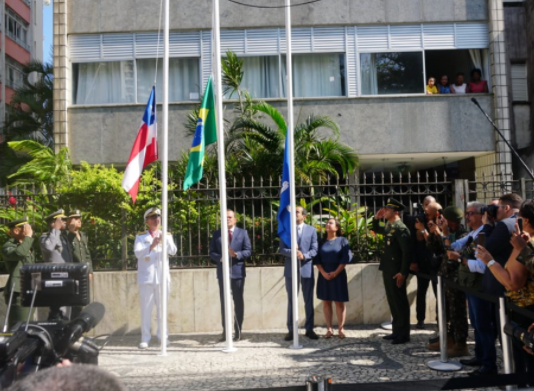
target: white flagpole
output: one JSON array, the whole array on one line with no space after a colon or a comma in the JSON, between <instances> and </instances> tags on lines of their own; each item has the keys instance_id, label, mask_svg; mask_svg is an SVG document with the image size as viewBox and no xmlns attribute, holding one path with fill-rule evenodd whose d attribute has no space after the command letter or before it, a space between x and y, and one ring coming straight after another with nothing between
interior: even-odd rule
<instances>
[{"instance_id":1,"label":"white flagpole","mask_svg":"<svg viewBox=\"0 0 534 391\"><path fill-rule=\"evenodd\" d=\"M293 340L292 349L300 349L298 329L299 322L298 315L298 281L300 274L298 269L297 250L296 209L295 169L294 164L295 160L294 151L294 130L293 107L292 70L291 15L291 7L290 0L285 0L285 19L286 41L286 68L287 78L286 82L288 121L289 149L289 169L291 217L290 221L291 223L290 229L291 233L291 259L292 281L292 306L293 328Z\"/></svg>"},{"instance_id":2,"label":"white flagpole","mask_svg":"<svg viewBox=\"0 0 534 391\"><path fill-rule=\"evenodd\" d=\"M168 97L169 65L169 0L164 0L164 40L163 75L163 104L162 108L163 120L162 155L161 160L162 168L162 241L160 291L160 329L161 349L160 356L167 356L167 292L168 288L167 281L167 272L168 258L167 243L168 221L168 105L169 101Z\"/></svg>"},{"instance_id":3,"label":"white flagpole","mask_svg":"<svg viewBox=\"0 0 534 391\"><path fill-rule=\"evenodd\" d=\"M219 0L213 0L213 6L214 22L213 31L214 41L214 59L215 69L214 76L216 99L216 113L218 156L218 160L220 195L221 237L223 280L223 284L225 315L225 327L227 346L223 351L228 353L238 351L233 345L232 335L233 325L232 310L230 296L230 286L229 249L227 217L226 186L225 163L223 107L222 99L223 95L222 90L222 79L220 37L220 25Z\"/></svg>"}]
</instances>

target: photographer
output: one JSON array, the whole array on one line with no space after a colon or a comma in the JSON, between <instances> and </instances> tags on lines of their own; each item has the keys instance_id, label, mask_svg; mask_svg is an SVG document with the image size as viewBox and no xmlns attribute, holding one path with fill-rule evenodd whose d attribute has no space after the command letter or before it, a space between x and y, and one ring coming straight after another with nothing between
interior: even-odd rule
<instances>
[{"instance_id":1,"label":"photographer","mask_svg":"<svg viewBox=\"0 0 534 391\"><path fill-rule=\"evenodd\" d=\"M428 245L436 255L442 258L439 270L439 276L459 283L458 262L449 262L447 249L449 244L467 235L467 231L461 223L461 221L464 215L461 209L455 206L449 206L443 212L443 216L438 216L437 223L429 222L429 228ZM447 345L448 357L456 357L467 356L469 353L466 343L468 331L466 312L466 299L464 293L445 285L444 289L446 306L445 311L445 315L447 327ZM439 341L435 344L429 344L429 350L439 350Z\"/></svg>"},{"instance_id":2,"label":"photographer","mask_svg":"<svg viewBox=\"0 0 534 391\"><path fill-rule=\"evenodd\" d=\"M428 226L429 222L435 222L439 210L441 210L441 206L435 202L434 197L429 196L424 199L423 207L424 211L423 216L413 216L414 224L412 234L414 250L413 249L415 263L414 261L409 268L415 273L420 272L427 275L436 276L441 260L427 247L425 233L428 235ZM437 291L436 283L426 278L417 276L417 290L416 309L417 323L416 327L419 329L424 329L424 323L426 315L426 295L430 282L435 295Z\"/></svg>"},{"instance_id":3,"label":"photographer","mask_svg":"<svg viewBox=\"0 0 534 391\"><path fill-rule=\"evenodd\" d=\"M29 308L21 306L20 289L20 267L24 264L35 263L35 255L32 246L34 241L32 228L28 222L28 217L15 220L7 224L11 238L2 246L1 251L2 259L5 264L9 277L4 292L6 304L8 304L11 290L13 290L13 295L12 304L10 309L8 323L9 329L20 321L27 321L29 314Z\"/></svg>"},{"instance_id":4,"label":"photographer","mask_svg":"<svg viewBox=\"0 0 534 391\"><path fill-rule=\"evenodd\" d=\"M526 201L521 207L519 214L522 218L524 231L520 232L519 225L516 224L510 242L513 247L513 251L504 266L494 261L491 253L482 246L478 246L478 258L486 264L488 269L492 274L506 289L506 295L513 304L534 312L534 239L534 201ZM513 350L515 369L515 373L534 373L534 358L523 350L523 344L513 338ZM527 329L532 322L530 319L512 310L510 314L510 320Z\"/></svg>"}]
</instances>

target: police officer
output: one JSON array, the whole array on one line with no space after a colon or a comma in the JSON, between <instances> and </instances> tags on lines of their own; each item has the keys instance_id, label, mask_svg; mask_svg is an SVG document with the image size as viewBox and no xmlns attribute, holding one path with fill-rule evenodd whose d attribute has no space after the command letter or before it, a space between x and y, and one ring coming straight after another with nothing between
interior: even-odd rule
<instances>
[{"instance_id":1,"label":"police officer","mask_svg":"<svg viewBox=\"0 0 534 391\"><path fill-rule=\"evenodd\" d=\"M393 318L392 322L393 330L393 334L383 337L387 340L392 340L392 344L403 344L410 341L410 308L408 300L405 282L409 272L411 259L411 239L409 230L400 219L399 213L406 208L397 200L390 198L385 206L377 212L373 221L373 231L384 235L385 247L381 260L379 269L382 271L385 290L388 303ZM385 227L380 225L379 219L384 218L387 220Z\"/></svg>"},{"instance_id":2,"label":"police officer","mask_svg":"<svg viewBox=\"0 0 534 391\"><path fill-rule=\"evenodd\" d=\"M63 208L45 217L45 220L49 228L49 231L40 236L40 247L43 258L43 262L48 263L68 263L73 261L73 254L72 247L64 231L66 227L65 221L66 217ZM61 307L51 306L48 320L68 320L70 313L70 307Z\"/></svg>"},{"instance_id":3,"label":"police officer","mask_svg":"<svg viewBox=\"0 0 534 391\"><path fill-rule=\"evenodd\" d=\"M10 328L20 321L26 321L29 314L29 307L21 307L20 290L20 267L24 264L35 263L35 254L32 248L34 241L32 228L28 222L28 217L15 220L7 224L11 238L1 247L1 256L8 272L9 276L4 292L4 296L7 304L12 290L13 294L12 304L9 315L8 324Z\"/></svg>"},{"instance_id":4,"label":"police officer","mask_svg":"<svg viewBox=\"0 0 534 391\"><path fill-rule=\"evenodd\" d=\"M71 243L72 247L73 262L78 263L87 263L89 270L89 279L92 280L93 267L88 244L88 238L86 233L80 230L82 226L81 214L80 210L77 209L70 212L67 216L67 233L66 233L69 243ZM71 318L74 319L78 316L83 307L75 306L72 310Z\"/></svg>"}]
</instances>

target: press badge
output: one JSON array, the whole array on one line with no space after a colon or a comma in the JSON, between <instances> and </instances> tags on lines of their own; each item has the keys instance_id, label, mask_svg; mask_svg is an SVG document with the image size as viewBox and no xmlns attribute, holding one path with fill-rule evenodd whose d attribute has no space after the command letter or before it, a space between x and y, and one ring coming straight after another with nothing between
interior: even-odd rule
<instances>
[{"instance_id":1,"label":"press badge","mask_svg":"<svg viewBox=\"0 0 534 391\"><path fill-rule=\"evenodd\" d=\"M148 262L150 261L150 256L145 256L144 259L147 263Z\"/></svg>"}]
</instances>

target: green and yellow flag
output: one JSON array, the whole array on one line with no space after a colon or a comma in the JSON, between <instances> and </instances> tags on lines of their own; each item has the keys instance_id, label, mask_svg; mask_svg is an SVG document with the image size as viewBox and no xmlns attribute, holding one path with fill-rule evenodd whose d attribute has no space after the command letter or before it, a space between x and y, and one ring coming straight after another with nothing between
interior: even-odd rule
<instances>
[{"instance_id":1,"label":"green and yellow flag","mask_svg":"<svg viewBox=\"0 0 534 391\"><path fill-rule=\"evenodd\" d=\"M215 106L214 94L211 76L207 83L200 110L192 146L190 150L189 159L184 181L183 188L185 190L201 180L203 173L203 163L206 145L207 146L217 141Z\"/></svg>"}]
</instances>

